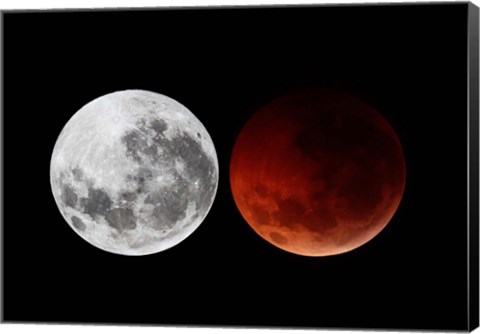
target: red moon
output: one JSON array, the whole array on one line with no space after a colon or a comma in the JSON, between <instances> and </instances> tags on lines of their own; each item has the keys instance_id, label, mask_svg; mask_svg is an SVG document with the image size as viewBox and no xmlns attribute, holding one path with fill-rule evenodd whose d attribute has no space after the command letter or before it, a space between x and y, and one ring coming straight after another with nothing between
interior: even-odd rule
<instances>
[{"instance_id":1,"label":"red moon","mask_svg":"<svg viewBox=\"0 0 480 334\"><path fill-rule=\"evenodd\" d=\"M247 123L241 131L234 146L230 166L230 183L235 202L242 216L263 239L283 250L305 256L327 256L348 252L364 244L376 236L389 222L398 208L405 188L406 166L402 146L394 130L387 121L376 109L356 98L329 91L309 91L290 94L277 99L260 109Z\"/></svg>"}]
</instances>

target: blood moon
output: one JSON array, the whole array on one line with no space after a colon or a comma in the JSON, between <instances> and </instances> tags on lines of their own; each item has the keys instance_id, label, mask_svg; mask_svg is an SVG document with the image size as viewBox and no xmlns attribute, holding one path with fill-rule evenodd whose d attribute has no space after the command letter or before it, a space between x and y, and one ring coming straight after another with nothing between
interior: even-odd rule
<instances>
[{"instance_id":1,"label":"blood moon","mask_svg":"<svg viewBox=\"0 0 480 334\"><path fill-rule=\"evenodd\" d=\"M251 227L263 238L272 244L288 252L308 256L326 256L348 252L364 244L376 236L389 222L399 206L405 188L406 168L402 146L394 130L383 116L371 106L355 98L338 93L322 91L310 91L291 94L277 99L263 107L248 121L238 136L232 154L230 166L230 183L235 202L241 214Z\"/></svg>"}]
</instances>

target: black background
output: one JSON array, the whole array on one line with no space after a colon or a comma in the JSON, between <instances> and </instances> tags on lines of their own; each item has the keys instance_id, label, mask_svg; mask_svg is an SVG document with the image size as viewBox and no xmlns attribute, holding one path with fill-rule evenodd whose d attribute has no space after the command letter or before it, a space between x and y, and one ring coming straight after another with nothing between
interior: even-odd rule
<instances>
[{"instance_id":1,"label":"black background","mask_svg":"<svg viewBox=\"0 0 480 334\"><path fill-rule=\"evenodd\" d=\"M465 329L467 325L467 272L466 177L467 4L426 6L422 5L396 6L278 8L94 12L6 13L4 17L4 317L5 321L170 324L306 327L444 329ZM407 165L407 185L399 210L386 228L373 240L350 253L324 258L308 258L284 252L265 242L244 222L233 201L228 182L229 159L236 136L249 117L264 104L285 93L304 88L333 89L359 97L377 108L391 123L403 144ZM205 221L188 239L167 251L143 257L130 257L107 253L88 244L69 228L56 206L49 183L49 164L54 144L63 126L84 104L104 94L123 89L144 89L168 95L188 107L207 128L216 146L220 167L220 182L215 202Z\"/></svg>"}]
</instances>

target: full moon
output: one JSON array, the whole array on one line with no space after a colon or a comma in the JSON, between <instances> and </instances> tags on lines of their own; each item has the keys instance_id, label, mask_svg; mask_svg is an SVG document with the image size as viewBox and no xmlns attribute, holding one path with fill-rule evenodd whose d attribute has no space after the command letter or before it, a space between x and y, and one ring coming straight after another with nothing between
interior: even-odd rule
<instances>
[{"instance_id":1,"label":"full moon","mask_svg":"<svg viewBox=\"0 0 480 334\"><path fill-rule=\"evenodd\" d=\"M212 140L201 122L185 107L169 97L152 92L137 90L126 90L112 93L95 99L76 112L61 131L54 148L50 166L50 182L56 203L62 215L75 232L92 245L112 253L127 255L145 255L163 251L176 245L185 239L201 224L211 207L217 190L218 178L218 160Z\"/></svg>"},{"instance_id":2,"label":"full moon","mask_svg":"<svg viewBox=\"0 0 480 334\"><path fill-rule=\"evenodd\" d=\"M394 130L384 117L370 105L353 97L330 91L312 91L296 92L279 98L260 109L246 124L236 140L230 163L230 183L235 202L242 216L258 235L276 247L292 253L307 256L327 256L348 252L364 244L376 236L389 222L399 206L405 187L406 167L402 146Z\"/></svg>"}]
</instances>

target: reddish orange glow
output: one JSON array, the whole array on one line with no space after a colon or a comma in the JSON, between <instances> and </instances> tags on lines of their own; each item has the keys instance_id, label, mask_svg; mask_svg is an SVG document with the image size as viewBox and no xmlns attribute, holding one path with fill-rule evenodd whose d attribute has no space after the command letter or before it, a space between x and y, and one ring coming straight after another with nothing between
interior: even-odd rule
<instances>
[{"instance_id":1,"label":"reddish orange glow","mask_svg":"<svg viewBox=\"0 0 480 334\"><path fill-rule=\"evenodd\" d=\"M405 162L402 147L394 130L380 113L360 100L336 93L316 91L293 94L273 101L255 114L243 128L235 144L230 165L230 181L234 199L242 216L259 235L272 244L286 251L307 256L325 256L347 252L360 246L372 239L387 225L399 206L405 187Z\"/></svg>"}]
</instances>

